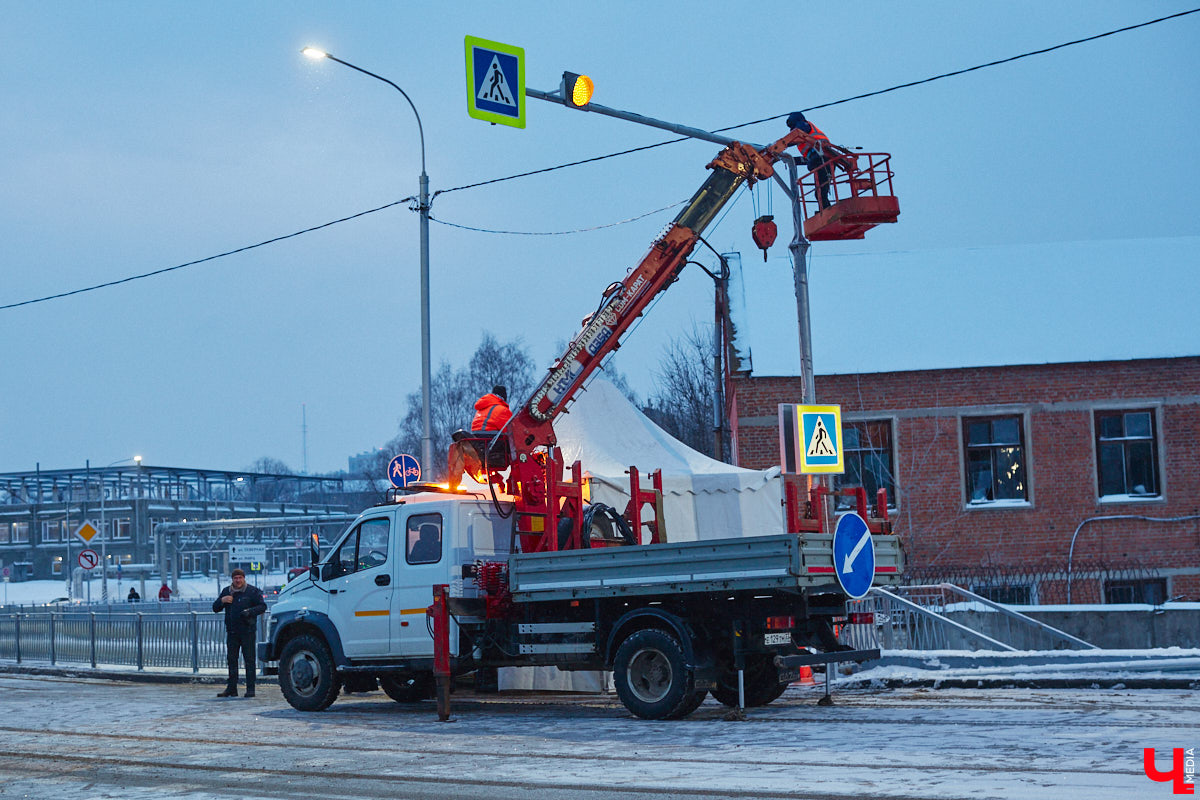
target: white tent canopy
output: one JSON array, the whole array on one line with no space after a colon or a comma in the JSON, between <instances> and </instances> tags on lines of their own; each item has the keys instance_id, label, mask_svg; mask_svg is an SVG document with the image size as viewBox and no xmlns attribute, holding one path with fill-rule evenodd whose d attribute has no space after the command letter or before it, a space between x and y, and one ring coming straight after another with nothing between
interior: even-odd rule
<instances>
[{"instance_id":1,"label":"white tent canopy","mask_svg":"<svg viewBox=\"0 0 1200 800\"><path fill-rule=\"evenodd\" d=\"M667 434L636 408L612 383L601 377L592 381L568 412L556 422L555 428L566 465L580 459L585 475L589 477L592 501L607 503L622 512L629 500L628 468L635 465L642 474L642 488L650 488L648 474L655 469L663 470L664 514L668 542L778 533L783 532L782 491L778 467L762 470L742 469L716 460L694 450Z\"/></svg>"}]
</instances>

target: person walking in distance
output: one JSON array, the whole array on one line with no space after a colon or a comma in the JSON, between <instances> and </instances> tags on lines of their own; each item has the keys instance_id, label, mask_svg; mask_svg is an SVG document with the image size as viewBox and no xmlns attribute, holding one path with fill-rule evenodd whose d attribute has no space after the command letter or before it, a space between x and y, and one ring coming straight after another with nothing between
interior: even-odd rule
<instances>
[{"instance_id":1,"label":"person walking in distance","mask_svg":"<svg viewBox=\"0 0 1200 800\"><path fill-rule=\"evenodd\" d=\"M256 618L267 610L261 590L247 583L244 570L234 569L231 574L231 585L224 588L213 604L214 613L225 613L228 679L226 688L217 697L237 697L239 650L244 664L246 685L245 698L255 697L256 654Z\"/></svg>"}]
</instances>

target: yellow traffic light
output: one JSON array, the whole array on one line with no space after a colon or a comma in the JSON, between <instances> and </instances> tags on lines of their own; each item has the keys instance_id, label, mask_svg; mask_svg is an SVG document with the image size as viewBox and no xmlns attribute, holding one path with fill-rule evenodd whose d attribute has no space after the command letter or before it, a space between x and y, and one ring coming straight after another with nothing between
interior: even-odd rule
<instances>
[{"instance_id":1,"label":"yellow traffic light","mask_svg":"<svg viewBox=\"0 0 1200 800\"><path fill-rule=\"evenodd\" d=\"M590 77L569 72L564 72L560 89L564 105L569 107L582 109L586 107L590 101L594 90L594 83Z\"/></svg>"}]
</instances>

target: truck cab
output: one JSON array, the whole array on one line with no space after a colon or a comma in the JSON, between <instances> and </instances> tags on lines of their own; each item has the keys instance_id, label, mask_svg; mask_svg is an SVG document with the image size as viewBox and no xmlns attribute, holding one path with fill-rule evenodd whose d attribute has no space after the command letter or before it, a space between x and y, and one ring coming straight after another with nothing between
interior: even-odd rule
<instances>
[{"instance_id":1,"label":"truck cab","mask_svg":"<svg viewBox=\"0 0 1200 800\"><path fill-rule=\"evenodd\" d=\"M335 541L309 574L291 582L282 591L273 608L267 641L259 646L261 659L281 662L280 680L286 694L292 691L304 705L333 702L321 685L320 674L333 669L352 685L355 673L371 676L424 674L432 669L434 646L425 620L434 585L449 584L455 597L474 597L474 580L462 577L477 560L506 559L510 547L511 524L499 518L489 501L471 496L422 493L364 511ZM451 627L451 655L457 655L457 630ZM286 652L292 644L304 653Z\"/></svg>"}]
</instances>

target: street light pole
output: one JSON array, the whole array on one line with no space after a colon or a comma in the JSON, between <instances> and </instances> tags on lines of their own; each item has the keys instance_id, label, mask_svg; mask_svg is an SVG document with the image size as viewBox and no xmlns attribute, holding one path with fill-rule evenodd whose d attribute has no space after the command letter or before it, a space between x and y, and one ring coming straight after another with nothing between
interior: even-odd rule
<instances>
[{"instance_id":1,"label":"street light pole","mask_svg":"<svg viewBox=\"0 0 1200 800\"><path fill-rule=\"evenodd\" d=\"M431 426L431 381L428 230L430 205L425 156L425 143L422 123L414 103L404 90L395 83L388 79L352 64L316 48L306 47L301 51L305 56L316 59L325 58L376 79L396 89L407 101L416 118L420 138L421 156L421 172L419 178L418 209L420 216L420 284L422 384L422 430L421 453L422 468L427 472L432 469L433 461Z\"/></svg>"}]
</instances>

